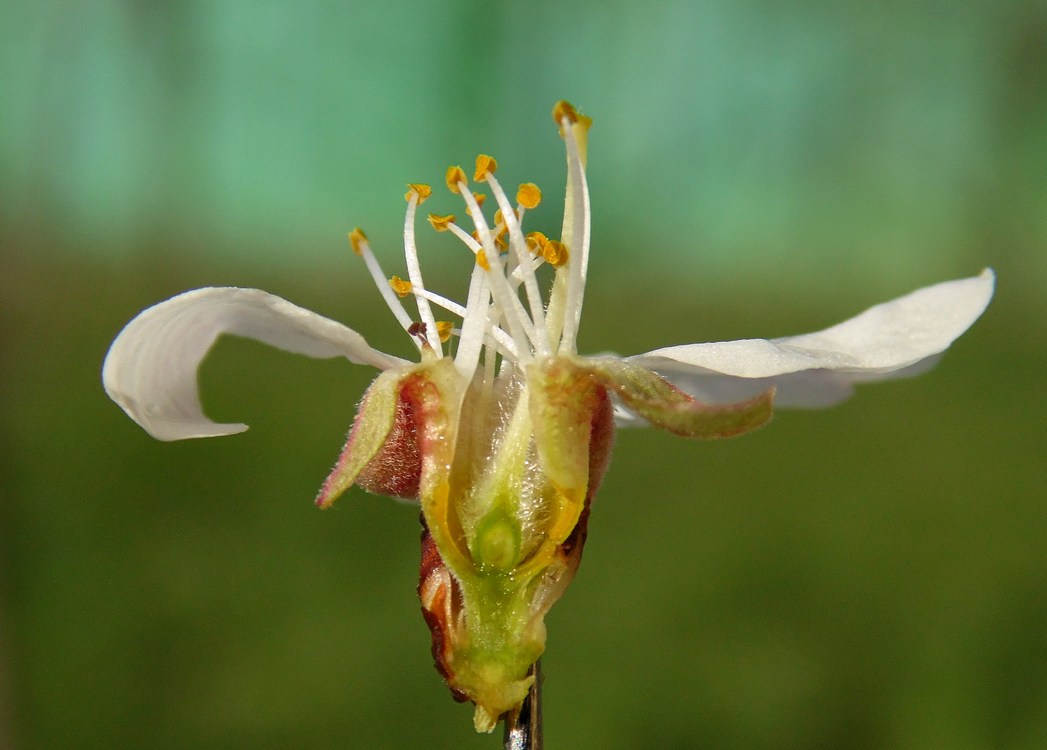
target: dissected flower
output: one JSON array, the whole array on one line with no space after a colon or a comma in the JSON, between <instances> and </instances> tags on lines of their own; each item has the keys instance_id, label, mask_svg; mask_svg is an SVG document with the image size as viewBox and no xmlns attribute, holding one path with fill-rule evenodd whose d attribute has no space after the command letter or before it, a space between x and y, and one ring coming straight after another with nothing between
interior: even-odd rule
<instances>
[{"instance_id":1,"label":"dissected flower","mask_svg":"<svg viewBox=\"0 0 1047 750\"><path fill-rule=\"evenodd\" d=\"M489 223L463 169L453 166L446 172L446 186L461 197L474 232L460 226L453 215L428 215L433 229L454 233L473 257L469 291L463 305L426 288L415 243L415 213L432 192L427 184L408 185L404 239L407 278L385 276L362 230L350 233L351 247L364 261L386 303L419 352L417 364L374 350L356 331L256 289L207 288L186 292L142 312L126 326L111 346L102 370L105 389L133 420L159 440L228 435L247 429L243 424L216 424L204 416L197 393L196 369L220 334L239 335L312 357L341 357L382 370L365 394L338 462L321 489L316 503L325 508L354 483L371 492L419 501L424 522L419 597L431 632L435 663L456 698L474 702L476 729L486 732L523 700L531 684L530 669L545 647L544 617L574 576L582 553L591 503L609 460L615 424L648 423L686 437L725 438L756 429L771 417L772 405L823 406L845 399L855 383L909 375L925 368L979 317L993 295L993 272L923 288L821 332L801 336L672 346L632 357L579 356L576 347L590 247L590 207L585 171L588 119L563 101L552 112L567 149L567 190L560 240L522 230L524 217L542 198L537 185L522 183L512 201L495 176L496 160L480 154L471 180L485 187L497 208ZM543 298L538 285L544 266L553 268L551 291ZM413 297L415 315L402 306L404 297ZM436 309L458 322L437 319Z\"/></svg>"}]
</instances>

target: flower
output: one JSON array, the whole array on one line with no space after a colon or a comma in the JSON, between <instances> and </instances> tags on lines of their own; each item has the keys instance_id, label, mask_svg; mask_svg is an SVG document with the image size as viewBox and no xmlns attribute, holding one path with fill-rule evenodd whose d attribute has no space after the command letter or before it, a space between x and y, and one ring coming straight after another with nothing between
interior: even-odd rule
<instances>
[{"instance_id":1,"label":"flower","mask_svg":"<svg viewBox=\"0 0 1047 750\"><path fill-rule=\"evenodd\" d=\"M476 703L475 728L486 732L525 698L533 679L528 672L545 647L544 616L570 583L580 561L591 504L609 460L615 424L649 423L686 437L727 437L753 430L769 420L774 399L782 406L825 406L848 397L854 383L905 376L923 370L980 316L993 294L993 272L920 289L825 330L803 336L670 346L632 357L578 356L576 346L589 256L590 206L585 172L588 119L563 101L552 112L566 146L567 186L561 239L522 231L523 216L542 199L537 185L521 184L512 203L495 175L497 163L487 154L477 157L473 182L485 184L498 209L489 223L461 167L448 168L445 184L462 198L475 232L466 232L451 215L428 215L433 229L454 233L475 258L464 306L426 288L415 243L415 213L432 192L428 185L409 184L404 235L407 278L385 277L362 230L350 232L351 248L362 258L386 303L419 352L415 363L375 350L354 330L259 290L223 287L192 290L144 310L117 335L103 365L104 388L132 419L161 441L222 435L245 431L244 424L216 424L204 416L197 393L196 370L221 334L244 336L314 358L341 357L382 371L364 395L344 448L316 501L325 508L354 483L371 492L419 501L423 526L419 593L437 667L456 698ZM553 267L551 293L543 299L537 282L543 266ZM405 310L400 297L414 297L417 319ZM452 314L459 324L438 320L433 308Z\"/></svg>"}]
</instances>

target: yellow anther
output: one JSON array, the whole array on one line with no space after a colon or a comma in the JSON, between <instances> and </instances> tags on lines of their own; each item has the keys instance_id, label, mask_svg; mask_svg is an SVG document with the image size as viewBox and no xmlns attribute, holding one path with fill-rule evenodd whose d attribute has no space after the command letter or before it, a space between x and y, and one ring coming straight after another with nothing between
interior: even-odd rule
<instances>
[{"instance_id":1,"label":"yellow anther","mask_svg":"<svg viewBox=\"0 0 1047 750\"><path fill-rule=\"evenodd\" d=\"M567 102L560 100L553 108L553 118L559 127L561 137L565 137L563 126L563 119L566 118L571 129L578 147L580 161L584 167L586 162L587 146L587 133L592 123L592 118L578 113L576 109Z\"/></svg>"},{"instance_id":2,"label":"yellow anther","mask_svg":"<svg viewBox=\"0 0 1047 750\"><path fill-rule=\"evenodd\" d=\"M363 231L358 227L357 227L347 234L353 252L359 256L362 256L361 243L367 242L367 238Z\"/></svg>"},{"instance_id":3,"label":"yellow anther","mask_svg":"<svg viewBox=\"0 0 1047 750\"><path fill-rule=\"evenodd\" d=\"M545 234L541 232L536 231L526 234L526 240L528 248L534 255L542 254L545 247L549 240Z\"/></svg>"},{"instance_id":4,"label":"yellow anther","mask_svg":"<svg viewBox=\"0 0 1047 750\"><path fill-rule=\"evenodd\" d=\"M527 209L532 209L538 206L541 200L541 192L537 185L533 183L524 183L519 186L516 198L518 204Z\"/></svg>"},{"instance_id":5,"label":"yellow anther","mask_svg":"<svg viewBox=\"0 0 1047 750\"><path fill-rule=\"evenodd\" d=\"M578 121L579 117L577 110L568 102L564 100L559 100L554 106L552 112L553 121L562 126L562 122L565 117L568 119L569 124L573 124Z\"/></svg>"},{"instance_id":6,"label":"yellow anther","mask_svg":"<svg viewBox=\"0 0 1047 750\"><path fill-rule=\"evenodd\" d=\"M548 240L542 248L542 255L546 262L557 269L569 261L569 252L567 246L561 242L556 240Z\"/></svg>"},{"instance_id":7,"label":"yellow anther","mask_svg":"<svg viewBox=\"0 0 1047 750\"><path fill-rule=\"evenodd\" d=\"M509 244L507 236L503 226L503 231L494 238L495 243L500 252L508 252Z\"/></svg>"},{"instance_id":8,"label":"yellow anther","mask_svg":"<svg viewBox=\"0 0 1047 750\"><path fill-rule=\"evenodd\" d=\"M460 166L450 166L447 170L445 178L446 184L449 190L453 193L459 193L459 183L467 183L467 178L465 173Z\"/></svg>"},{"instance_id":9,"label":"yellow anther","mask_svg":"<svg viewBox=\"0 0 1047 750\"><path fill-rule=\"evenodd\" d=\"M479 266L485 271L490 271L490 265L487 258L485 251L481 249L476 252L476 261Z\"/></svg>"},{"instance_id":10,"label":"yellow anther","mask_svg":"<svg viewBox=\"0 0 1047 750\"><path fill-rule=\"evenodd\" d=\"M436 214L430 213L427 218L432 227L439 232L443 232L448 230L450 224L455 221L455 216L452 214L441 216Z\"/></svg>"},{"instance_id":11,"label":"yellow anther","mask_svg":"<svg viewBox=\"0 0 1047 750\"><path fill-rule=\"evenodd\" d=\"M398 296L403 297L409 295L412 291L412 286L411 282L403 279L395 275L389 279L389 285Z\"/></svg>"},{"instance_id":12,"label":"yellow anther","mask_svg":"<svg viewBox=\"0 0 1047 750\"><path fill-rule=\"evenodd\" d=\"M475 161L476 167L474 175L474 181L481 182L485 180L488 173L494 173L497 168L497 163L494 158L486 154L481 154L477 156Z\"/></svg>"},{"instance_id":13,"label":"yellow anther","mask_svg":"<svg viewBox=\"0 0 1047 750\"><path fill-rule=\"evenodd\" d=\"M405 200L410 201L412 195L417 196L417 204L420 204L430 197L432 191L430 186L426 184L419 184L409 183L408 186L409 190L405 195Z\"/></svg>"},{"instance_id":14,"label":"yellow anther","mask_svg":"<svg viewBox=\"0 0 1047 750\"><path fill-rule=\"evenodd\" d=\"M439 338L442 343L446 343L451 337L453 328L453 323L446 321L436 321L436 325Z\"/></svg>"}]
</instances>

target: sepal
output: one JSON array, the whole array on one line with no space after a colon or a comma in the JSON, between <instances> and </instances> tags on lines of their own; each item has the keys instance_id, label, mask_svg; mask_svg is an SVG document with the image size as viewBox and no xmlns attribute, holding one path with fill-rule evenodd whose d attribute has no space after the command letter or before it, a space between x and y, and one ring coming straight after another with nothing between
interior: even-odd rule
<instances>
[{"instance_id":1,"label":"sepal","mask_svg":"<svg viewBox=\"0 0 1047 750\"><path fill-rule=\"evenodd\" d=\"M655 373L636 364L613 358L595 358L585 360L589 369L602 385L614 392L628 409L654 425L680 436L695 438L721 438L737 436L753 430L767 423L772 416L774 393L773 387L751 399L729 404L707 404L698 401Z\"/></svg>"},{"instance_id":2,"label":"sepal","mask_svg":"<svg viewBox=\"0 0 1047 750\"><path fill-rule=\"evenodd\" d=\"M404 498L417 497L419 465L417 442L414 436L414 420L410 403L401 397L402 383L410 377L402 368L381 373L364 394L345 445L334 468L323 484L315 503L322 508L330 507L337 498L354 483L358 483L369 491Z\"/></svg>"},{"instance_id":3,"label":"sepal","mask_svg":"<svg viewBox=\"0 0 1047 750\"><path fill-rule=\"evenodd\" d=\"M536 450L542 469L559 496L560 505L552 527L545 532L552 543L559 544L565 540L577 522L586 498L589 480L590 442L595 417L601 402L601 386L595 377L569 357L552 357L528 367L527 377L529 406Z\"/></svg>"},{"instance_id":4,"label":"sepal","mask_svg":"<svg viewBox=\"0 0 1047 750\"><path fill-rule=\"evenodd\" d=\"M386 371L375 380L364 395L345 446L334 468L322 486L316 501L318 507L327 508L354 483L371 493L412 500L418 499L424 472L430 484L439 481L439 464L449 462L448 452L453 444L453 408L457 402L455 383L458 375L448 360L442 359L413 366Z\"/></svg>"}]
</instances>

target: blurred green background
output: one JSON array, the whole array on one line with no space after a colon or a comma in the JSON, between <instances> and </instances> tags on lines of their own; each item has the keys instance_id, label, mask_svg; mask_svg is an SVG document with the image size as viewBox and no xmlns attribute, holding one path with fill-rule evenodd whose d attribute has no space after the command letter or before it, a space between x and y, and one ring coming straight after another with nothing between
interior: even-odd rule
<instances>
[{"instance_id":1,"label":"blurred green background","mask_svg":"<svg viewBox=\"0 0 1047 750\"><path fill-rule=\"evenodd\" d=\"M370 372L343 362L314 362L239 340L223 341L200 375L210 414L253 425L244 436L171 445L152 441L103 396L98 371L110 339L137 310L185 289L206 285L259 286L358 328L380 349L409 351L345 243L345 230L362 224L391 273L396 273L405 181L441 182L444 168L486 150L499 158L505 182L536 180L548 194L529 227L557 233L563 151L547 111L565 97L594 118L590 149L594 244L581 349L630 353L678 342L792 334L825 326L914 287L996 267L999 293L986 315L929 376L868 388L832 412L782 413L770 428L736 441L699 445L651 431L623 432L596 507L580 576L548 619L546 734L550 748L1041 748L1047 746L1047 480L1043 455L1047 348L1047 10L1042 2L867 3L851 2L303 2L13 2L0 8L0 427L0 748L492 748L498 739L473 735L469 709L453 704L432 667L416 599L417 511L355 490L325 514L310 502L336 455ZM463 258L423 233L423 261L439 289L462 290ZM433 211L458 210L439 190Z\"/></svg>"}]
</instances>

